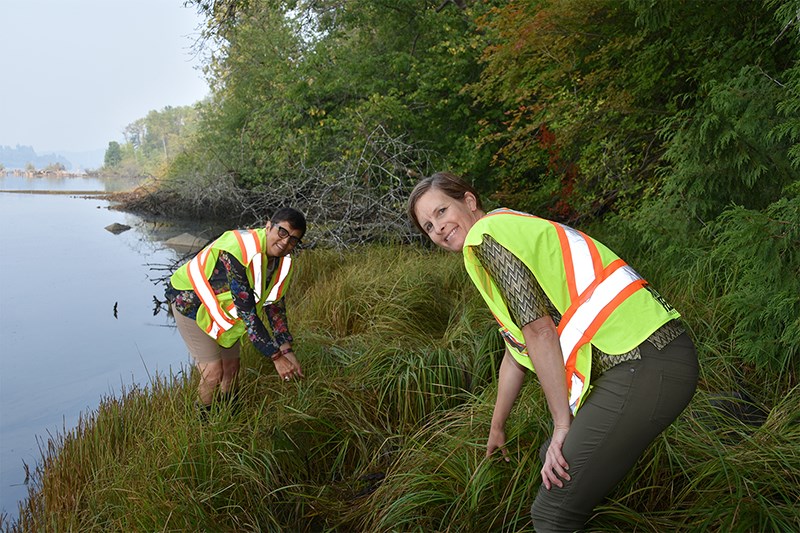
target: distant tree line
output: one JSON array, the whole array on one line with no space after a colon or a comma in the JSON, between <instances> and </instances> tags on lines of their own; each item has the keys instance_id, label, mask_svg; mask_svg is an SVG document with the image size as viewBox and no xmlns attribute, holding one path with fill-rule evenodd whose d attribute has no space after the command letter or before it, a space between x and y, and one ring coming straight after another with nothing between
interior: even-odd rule
<instances>
[{"instance_id":1,"label":"distant tree line","mask_svg":"<svg viewBox=\"0 0 800 533\"><path fill-rule=\"evenodd\" d=\"M192 139L193 128L197 117L197 109L192 106L184 106L174 107L168 106L159 111L152 110L146 116L126 126L123 132L124 142L110 141L105 153L103 169L103 173L136 177L161 176L165 175L170 164Z\"/></svg>"},{"instance_id":2,"label":"distant tree line","mask_svg":"<svg viewBox=\"0 0 800 533\"><path fill-rule=\"evenodd\" d=\"M14 147L6 146L0 146L0 170L5 169L11 170L14 169L31 171L36 170L48 169L65 170L72 167L71 163L64 156L53 154L38 155L35 151L32 146L24 146L18 145Z\"/></svg>"}]
</instances>

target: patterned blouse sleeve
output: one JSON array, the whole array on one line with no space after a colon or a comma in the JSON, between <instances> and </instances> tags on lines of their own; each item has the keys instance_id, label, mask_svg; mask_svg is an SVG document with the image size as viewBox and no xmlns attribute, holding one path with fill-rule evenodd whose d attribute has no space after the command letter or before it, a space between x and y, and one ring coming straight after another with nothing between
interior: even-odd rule
<instances>
[{"instance_id":1,"label":"patterned blouse sleeve","mask_svg":"<svg viewBox=\"0 0 800 533\"><path fill-rule=\"evenodd\" d=\"M267 317L275 337L275 342L279 347L285 343L293 343L293 338L288 327L288 322L286 316L285 299L281 297L278 301L264 306Z\"/></svg>"},{"instance_id":2,"label":"patterned blouse sleeve","mask_svg":"<svg viewBox=\"0 0 800 533\"><path fill-rule=\"evenodd\" d=\"M520 327L549 314L558 325L561 315L544 292L541 286L529 268L511 252L502 246L489 235L484 235L483 243L475 249L476 255L483 266L495 282L499 289L515 323Z\"/></svg>"},{"instance_id":3,"label":"patterned blouse sleeve","mask_svg":"<svg viewBox=\"0 0 800 533\"><path fill-rule=\"evenodd\" d=\"M280 344L273 339L256 312L256 300L251 286L247 277L245 267L232 255L224 251L220 253L219 259L225 267L233 299L239 318L243 320L249 339L259 352L267 358L279 351Z\"/></svg>"}]
</instances>

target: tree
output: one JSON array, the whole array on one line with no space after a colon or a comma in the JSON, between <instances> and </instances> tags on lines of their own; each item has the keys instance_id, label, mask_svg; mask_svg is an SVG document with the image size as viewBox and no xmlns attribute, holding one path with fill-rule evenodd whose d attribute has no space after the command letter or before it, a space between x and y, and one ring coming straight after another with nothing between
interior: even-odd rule
<instances>
[{"instance_id":1,"label":"tree","mask_svg":"<svg viewBox=\"0 0 800 533\"><path fill-rule=\"evenodd\" d=\"M119 166L122 160L122 151L119 143L115 141L110 141L104 157L104 164L106 167L113 168Z\"/></svg>"},{"instance_id":2,"label":"tree","mask_svg":"<svg viewBox=\"0 0 800 533\"><path fill-rule=\"evenodd\" d=\"M472 98L461 91L466 83L477 80L480 37L475 31L470 2L432 2L428 0L402 0L390 3L365 0L341 1L230 1L224 2L192 1L208 19L206 38L217 43L206 71L213 89L212 101L202 109L202 141L197 147L199 161L209 150L243 187L252 188L312 167L330 172L332 166L356 162L365 146L380 160L381 149L368 141L376 129L432 155L434 168L484 169L489 158L485 150L475 150L471 138L477 134L481 108L471 105ZM396 176L421 171L411 167L387 169ZM474 9L488 10L494 2L479 2Z\"/></svg>"},{"instance_id":3,"label":"tree","mask_svg":"<svg viewBox=\"0 0 800 533\"><path fill-rule=\"evenodd\" d=\"M56 163L51 163L46 166L43 170L46 172L51 172L55 173L62 172L66 171L66 168L64 164L60 162L54 162Z\"/></svg>"},{"instance_id":4,"label":"tree","mask_svg":"<svg viewBox=\"0 0 800 533\"><path fill-rule=\"evenodd\" d=\"M595 218L610 210L619 211L637 207L651 192L660 193L667 176L679 171L682 193L689 193L691 206L713 217L731 201L747 202L773 194L788 179L784 143L770 139L780 101L792 92L781 87L784 72L799 51L782 30L787 25L774 19L778 6L794 4L780 1L731 3L721 0L664 3L608 0L513 0L482 18L479 25L491 44L484 50L482 78L468 89L480 101L503 112L500 119L486 122L482 139L499 143L494 164L518 199L526 201L526 191L537 201L558 200L568 205L564 213L574 220ZM523 207L541 212L542 205L528 205ZM714 204L709 211L703 207L708 198ZM772 190L765 196L764 185Z\"/></svg>"}]
</instances>

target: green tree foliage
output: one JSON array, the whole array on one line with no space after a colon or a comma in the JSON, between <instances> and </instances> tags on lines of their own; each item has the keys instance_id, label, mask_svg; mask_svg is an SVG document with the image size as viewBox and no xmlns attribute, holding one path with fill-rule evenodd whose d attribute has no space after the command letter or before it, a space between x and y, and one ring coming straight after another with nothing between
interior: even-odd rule
<instances>
[{"instance_id":1,"label":"green tree foliage","mask_svg":"<svg viewBox=\"0 0 800 533\"><path fill-rule=\"evenodd\" d=\"M214 87L214 97L204 111L203 132L197 151L210 150L222 170L231 174L242 187L252 188L316 169L335 177L371 161L383 164L388 177L413 175L449 164L463 169L484 168L489 157L473 149L477 126L477 111L461 89L464 84L477 79L480 38L472 21L473 14L466 2L433 2L420 0L328 2L310 1L281 2L264 1L192 2L209 17L206 38L218 44L207 70ZM386 157L375 135L378 131L383 140L402 140L419 148L419 153L437 154L432 163L423 156L400 164Z\"/></svg>"},{"instance_id":2,"label":"green tree foliage","mask_svg":"<svg viewBox=\"0 0 800 533\"><path fill-rule=\"evenodd\" d=\"M503 108L504 120L485 124L485 137L502 143L496 158L506 182L518 190L560 190L559 197L539 200L561 201L555 214L574 218L596 215L611 207L635 206L642 196L660 187L665 176L675 174L674 187L692 195L692 209L717 214L728 202L740 198L751 199L757 183L762 202L789 180L785 140L775 134L780 103L789 93L782 78L797 56L797 43L780 34L784 23L775 18L779 2L727 2L723 1L655 3L584 0L516 0L480 19L492 43L484 52L481 80L469 89L482 103ZM718 172L727 176L708 178Z\"/></svg>"},{"instance_id":3,"label":"green tree foliage","mask_svg":"<svg viewBox=\"0 0 800 533\"><path fill-rule=\"evenodd\" d=\"M733 273L728 290L719 296L719 302L733 322L732 334L745 361L761 371L768 370L791 378L792 370L798 369L797 361L800 356L800 187L795 187L790 197L780 199L761 211L739 207L731 208L718 218L710 229L716 234L715 246L709 260L716 268Z\"/></svg>"},{"instance_id":4,"label":"green tree foliage","mask_svg":"<svg viewBox=\"0 0 800 533\"><path fill-rule=\"evenodd\" d=\"M151 110L146 116L127 125L123 131L125 142L121 145L115 141L111 141L105 155L105 170L126 175L163 177L166 173L169 165L192 141L197 119L197 110L192 106L166 107L159 111Z\"/></svg>"},{"instance_id":5,"label":"green tree foliage","mask_svg":"<svg viewBox=\"0 0 800 533\"><path fill-rule=\"evenodd\" d=\"M104 156L104 165L107 167L116 167L121 163L122 159L122 151L119 143L115 141L109 141L107 149Z\"/></svg>"}]
</instances>

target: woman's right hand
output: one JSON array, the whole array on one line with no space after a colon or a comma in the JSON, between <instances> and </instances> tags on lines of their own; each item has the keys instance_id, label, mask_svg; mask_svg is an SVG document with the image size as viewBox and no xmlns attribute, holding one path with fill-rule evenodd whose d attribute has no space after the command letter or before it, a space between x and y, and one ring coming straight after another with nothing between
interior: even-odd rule
<instances>
[{"instance_id":1,"label":"woman's right hand","mask_svg":"<svg viewBox=\"0 0 800 533\"><path fill-rule=\"evenodd\" d=\"M285 381L289 381L294 378L297 377L303 378L304 376L300 365L293 351L288 351L290 352L283 353L282 356L274 360L276 370L281 378Z\"/></svg>"},{"instance_id":2,"label":"woman's right hand","mask_svg":"<svg viewBox=\"0 0 800 533\"><path fill-rule=\"evenodd\" d=\"M486 456L488 459L496 450L500 450L505 461L509 463L510 459L505 448L505 436L504 429L499 429L492 427L488 438Z\"/></svg>"}]
</instances>

